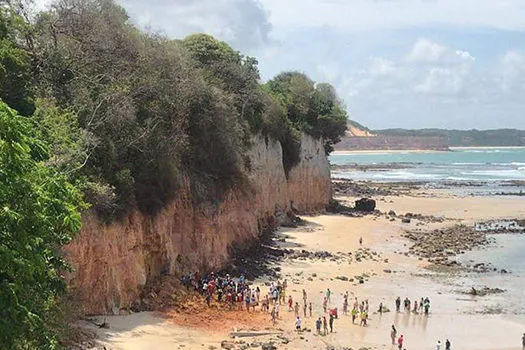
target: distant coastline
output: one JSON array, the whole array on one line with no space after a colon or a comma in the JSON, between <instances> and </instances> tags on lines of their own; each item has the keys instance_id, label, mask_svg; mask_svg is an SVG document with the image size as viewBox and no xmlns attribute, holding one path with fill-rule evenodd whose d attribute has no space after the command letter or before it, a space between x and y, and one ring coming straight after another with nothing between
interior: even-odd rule
<instances>
[{"instance_id":1,"label":"distant coastline","mask_svg":"<svg viewBox=\"0 0 525 350\"><path fill-rule=\"evenodd\" d=\"M385 153L389 154L412 153L442 153L449 152L453 149L445 150L421 149L357 149L355 150L336 150L331 153L331 155L341 155L364 154L385 154Z\"/></svg>"}]
</instances>

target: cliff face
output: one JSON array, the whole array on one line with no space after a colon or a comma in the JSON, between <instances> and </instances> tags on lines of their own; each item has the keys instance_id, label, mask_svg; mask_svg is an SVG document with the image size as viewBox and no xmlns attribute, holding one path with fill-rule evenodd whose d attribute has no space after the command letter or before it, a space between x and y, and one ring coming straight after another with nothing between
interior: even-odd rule
<instances>
[{"instance_id":1,"label":"cliff face","mask_svg":"<svg viewBox=\"0 0 525 350\"><path fill-rule=\"evenodd\" d=\"M250 154L252 169L249 181L251 188L241 191L232 191L218 204L206 206L193 206L188 178L176 198L155 217L148 217L135 210L124 220L105 226L94 215L86 214L81 232L67 248L66 252L75 270L68 282L74 294L78 297L86 313L117 313L119 309L126 308L139 299L142 288L148 280L156 278L162 273L177 273L198 270L220 269L229 259L231 244L248 245L254 242L265 227L275 225L284 220L292 208L303 213L323 210L331 197L329 165L321 143L304 134L302 140L301 161L290 173L287 180L282 165L282 151L280 143L260 136L255 137Z\"/></svg>"}]
</instances>

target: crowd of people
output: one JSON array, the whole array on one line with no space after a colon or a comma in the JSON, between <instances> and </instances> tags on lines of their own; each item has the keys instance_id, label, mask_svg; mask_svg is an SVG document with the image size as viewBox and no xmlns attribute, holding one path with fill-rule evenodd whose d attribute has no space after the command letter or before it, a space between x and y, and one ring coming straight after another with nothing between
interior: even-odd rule
<instances>
[{"instance_id":1,"label":"crowd of people","mask_svg":"<svg viewBox=\"0 0 525 350\"><path fill-rule=\"evenodd\" d=\"M261 312L270 314L272 321L275 325L280 316L281 305L288 305L288 312L294 312L295 329L300 332L303 328L303 318L312 317L313 302L309 301L307 291L302 289L302 306L298 300L294 302L293 295L287 294L288 280L269 283L267 292L263 296L260 288L251 286L242 274L237 278L233 278L228 274L220 276L212 272L200 277L198 273L189 273L181 277L181 283L189 290L195 290L204 296L208 305L215 301L226 306L230 310L243 310L247 312L255 312L257 306ZM330 308L333 294L331 289L327 288L323 295L322 304L323 314L316 317L314 322L317 335L325 336L334 331L334 324L338 316L338 307ZM368 326L369 312L369 300L365 299L360 301L355 296L350 310L349 294L347 290L343 295L343 302L342 309L344 315L351 315L352 324L358 324L363 327ZM430 303L429 297L411 302L407 297L403 302L404 312L429 315ZM393 324L390 334L392 344L397 345L400 350L404 348L404 335L398 335L397 328ZM442 344L439 340L436 345L436 350L450 350L451 344L447 338L442 349ZM401 313L401 297L395 299L396 311ZM382 314L384 310L383 304L379 303L378 313Z\"/></svg>"}]
</instances>

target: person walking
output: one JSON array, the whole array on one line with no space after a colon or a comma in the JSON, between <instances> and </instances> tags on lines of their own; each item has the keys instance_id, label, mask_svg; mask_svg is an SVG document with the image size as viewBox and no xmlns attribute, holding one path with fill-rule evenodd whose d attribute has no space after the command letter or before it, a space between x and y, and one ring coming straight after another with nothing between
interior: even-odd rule
<instances>
[{"instance_id":1,"label":"person walking","mask_svg":"<svg viewBox=\"0 0 525 350\"><path fill-rule=\"evenodd\" d=\"M395 345L396 338L397 334L397 330L393 324L392 326L391 333L390 333L392 344Z\"/></svg>"},{"instance_id":2,"label":"person walking","mask_svg":"<svg viewBox=\"0 0 525 350\"><path fill-rule=\"evenodd\" d=\"M396 306L396 312L400 312L400 308L401 302L400 296L399 298L398 296L395 302Z\"/></svg>"},{"instance_id":3,"label":"person walking","mask_svg":"<svg viewBox=\"0 0 525 350\"><path fill-rule=\"evenodd\" d=\"M445 350L451 350L451 344L449 340L447 339L446 338L445 346Z\"/></svg>"}]
</instances>

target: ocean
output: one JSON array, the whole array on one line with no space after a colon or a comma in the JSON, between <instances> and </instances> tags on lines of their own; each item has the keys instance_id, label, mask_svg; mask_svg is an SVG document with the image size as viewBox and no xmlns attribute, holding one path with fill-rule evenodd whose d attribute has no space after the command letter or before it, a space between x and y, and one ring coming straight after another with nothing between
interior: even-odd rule
<instances>
[{"instance_id":1,"label":"ocean","mask_svg":"<svg viewBox=\"0 0 525 350\"><path fill-rule=\"evenodd\" d=\"M424 182L430 186L451 185L485 185L484 191L495 192L518 192L525 189L522 182L525 182L525 148L456 148L448 152L429 152L419 153L415 152L389 151L362 152L330 155L330 163L337 166L332 172L332 178L345 178L360 181L385 182ZM515 185L522 185L509 188L510 184Z\"/></svg>"}]
</instances>

